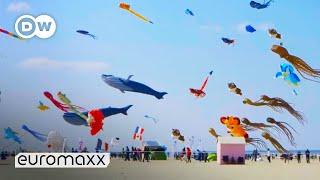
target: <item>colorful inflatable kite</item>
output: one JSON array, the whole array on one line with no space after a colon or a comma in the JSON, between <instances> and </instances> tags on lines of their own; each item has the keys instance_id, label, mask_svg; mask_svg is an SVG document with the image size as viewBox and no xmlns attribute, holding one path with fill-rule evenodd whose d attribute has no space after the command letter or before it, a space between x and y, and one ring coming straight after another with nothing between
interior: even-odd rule
<instances>
[{"instance_id":1,"label":"colorful inflatable kite","mask_svg":"<svg viewBox=\"0 0 320 180\"><path fill-rule=\"evenodd\" d=\"M142 20L146 22L148 22L152 24L154 23L143 16L131 9L129 4L124 3L120 3L119 6L120 8L125 10L129 12Z\"/></svg>"},{"instance_id":2,"label":"colorful inflatable kite","mask_svg":"<svg viewBox=\"0 0 320 180\"><path fill-rule=\"evenodd\" d=\"M141 83L130 80L131 79L133 75L131 75L126 79L121 78L113 76L114 75L102 75L102 80L107 84L110 86L120 90L123 93L125 93L125 91L135 92L150 95L155 97L158 99L163 99L163 96L167 94L166 92L159 92Z\"/></svg>"},{"instance_id":3,"label":"colorful inflatable kite","mask_svg":"<svg viewBox=\"0 0 320 180\"><path fill-rule=\"evenodd\" d=\"M84 35L92 37L94 39L96 39L96 36L92 34L87 31L83 30L77 30L76 32L81 34Z\"/></svg>"},{"instance_id":4,"label":"colorful inflatable kite","mask_svg":"<svg viewBox=\"0 0 320 180\"><path fill-rule=\"evenodd\" d=\"M41 111L45 111L49 109L49 107L45 105L40 101L39 102L39 106L37 108Z\"/></svg>"},{"instance_id":5,"label":"colorful inflatable kite","mask_svg":"<svg viewBox=\"0 0 320 180\"><path fill-rule=\"evenodd\" d=\"M267 106L271 108L275 111L280 112L284 109L286 110L292 115L301 123L303 124L304 123L304 119L302 115L292 107L289 103L282 99L278 97L271 98L266 95L262 95L260 99L256 101L253 102L252 100L248 99L249 98L244 99L243 104L246 104L254 106Z\"/></svg>"},{"instance_id":6,"label":"colorful inflatable kite","mask_svg":"<svg viewBox=\"0 0 320 180\"><path fill-rule=\"evenodd\" d=\"M265 132L262 133L262 137L263 137L271 143L279 153L285 153L289 152L279 143L279 141L272 137L269 133Z\"/></svg>"},{"instance_id":7,"label":"colorful inflatable kite","mask_svg":"<svg viewBox=\"0 0 320 180\"><path fill-rule=\"evenodd\" d=\"M185 140L184 136L182 135L178 129L172 129L172 134L173 138L178 139L180 141L184 142Z\"/></svg>"},{"instance_id":8,"label":"colorful inflatable kite","mask_svg":"<svg viewBox=\"0 0 320 180\"><path fill-rule=\"evenodd\" d=\"M253 1L250 2L250 6L253 8L260 9L268 8L266 7L270 6L270 3L274 1L272 0L267 1L269 2L264 2L263 4Z\"/></svg>"},{"instance_id":9,"label":"colorful inflatable kite","mask_svg":"<svg viewBox=\"0 0 320 180\"><path fill-rule=\"evenodd\" d=\"M0 32L8 35L12 37L16 38L20 40L25 40L23 38L19 37L19 36L12 33L6 30L0 28Z\"/></svg>"},{"instance_id":10,"label":"colorful inflatable kite","mask_svg":"<svg viewBox=\"0 0 320 180\"><path fill-rule=\"evenodd\" d=\"M9 127L7 128L5 128L4 131L4 138L9 140L10 139L18 143L19 144L23 143L22 142L19 136L18 137L18 133L14 131Z\"/></svg>"},{"instance_id":11,"label":"colorful inflatable kite","mask_svg":"<svg viewBox=\"0 0 320 180\"><path fill-rule=\"evenodd\" d=\"M47 135L40 133L30 129L25 125L22 125L22 129L26 131L31 134L31 135L37 139L42 142L46 142L47 140Z\"/></svg>"},{"instance_id":12,"label":"colorful inflatable kite","mask_svg":"<svg viewBox=\"0 0 320 180\"><path fill-rule=\"evenodd\" d=\"M56 131L51 131L48 133L47 140L47 146L51 153L52 152L64 152L65 140L66 142L65 138L64 138Z\"/></svg>"},{"instance_id":13,"label":"colorful inflatable kite","mask_svg":"<svg viewBox=\"0 0 320 180\"><path fill-rule=\"evenodd\" d=\"M207 94L204 92L204 90L208 82L209 77L213 74L213 71L211 71L203 83L200 89L189 88L190 92L196 97L203 97Z\"/></svg>"},{"instance_id":14,"label":"colorful inflatable kite","mask_svg":"<svg viewBox=\"0 0 320 180\"><path fill-rule=\"evenodd\" d=\"M73 105L72 104L70 108L69 106L71 105L64 104L56 100L50 92L46 91L44 92L44 96L48 98L57 108L65 112L69 112L71 108L72 106L72 108L80 110L84 110L83 108Z\"/></svg>"},{"instance_id":15,"label":"colorful inflatable kite","mask_svg":"<svg viewBox=\"0 0 320 180\"><path fill-rule=\"evenodd\" d=\"M276 31L278 30L274 29L268 29L268 32L270 36L276 39L280 40L281 38L281 34Z\"/></svg>"},{"instance_id":16,"label":"colorful inflatable kite","mask_svg":"<svg viewBox=\"0 0 320 180\"><path fill-rule=\"evenodd\" d=\"M284 58L285 59L295 67L295 68L303 78L309 80L317 82L320 82L319 80L320 78L320 70L318 69L314 69L303 60L300 58L290 54L289 53L286 48L283 47L278 45L273 45L271 49L272 51L280 56L280 58ZM309 76L313 78L315 79L310 79L307 77L305 76Z\"/></svg>"},{"instance_id":17,"label":"colorful inflatable kite","mask_svg":"<svg viewBox=\"0 0 320 180\"><path fill-rule=\"evenodd\" d=\"M299 86L300 80L296 73L295 75L294 68L289 64L284 63L280 65L281 71L276 73L276 78L281 78L285 81L290 85L295 88ZM293 88L293 92L296 96L297 95L297 91L294 89Z\"/></svg>"},{"instance_id":18,"label":"colorful inflatable kite","mask_svg":"<svg viewBox=\"0 0 320 180\"><path fill-rule=\"evenodd\" d=\"M228 83L228 85L229 91L241 96L242 96L242 92L240 88L237 87L235 83L231 82L232 83Z\"/></svg>"},{"instance_id":19,"label":"colorful inflatable kite","mask_svg":"<svg viewBox=\"0 0 320 180\"><path fill-rule=\"evenodd\" d=\"M292 127L292 126L285 122L276 121L276 120L270 117L266 119L266 121L277 126L281 129L284 134L285 135L286 135L288 139L291 144L291 145L296 146L295 140L292 132L291 131L291 130L295 132L297 131Z\"/></svg>"}]
</instances>

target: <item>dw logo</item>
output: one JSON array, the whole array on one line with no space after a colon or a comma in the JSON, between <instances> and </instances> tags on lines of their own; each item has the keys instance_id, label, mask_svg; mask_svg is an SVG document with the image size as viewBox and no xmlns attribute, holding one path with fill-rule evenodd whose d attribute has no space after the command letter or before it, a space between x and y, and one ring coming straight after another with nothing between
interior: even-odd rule
<instances>
[{"instance_id":1,"label":"dw logo","mask_svg":"<svg viewBox=\"0 0 320 180\"><path fill-rule=\"evenodd\" d=\"M23 15L18 18L15 23L15 30L18 35L23 38L26 39L32 38L32 37L36 36L42 39L46 39L51 37L52 36L53 36L56 30L56 25L55 20L51 17L47 15L40 15L36 18L30 15Z\"/></svg>"}]
</instances>

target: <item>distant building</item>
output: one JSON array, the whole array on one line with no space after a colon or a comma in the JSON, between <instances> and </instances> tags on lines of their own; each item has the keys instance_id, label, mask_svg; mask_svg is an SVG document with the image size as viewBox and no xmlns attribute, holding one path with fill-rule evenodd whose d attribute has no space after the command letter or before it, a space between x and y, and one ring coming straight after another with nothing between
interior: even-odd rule
<instances>
[{"instance_id":1,"label":"distant building","mask_svg":"<svg viewBox=\"0 0 320 180\"><path fill-rule=\"evenodd\" d=\"M242 137L218 137L217 150L217 163L220 164L244 164L245 162L245 147L246 143L244 138Z\"/></svg>"}]
</instances>

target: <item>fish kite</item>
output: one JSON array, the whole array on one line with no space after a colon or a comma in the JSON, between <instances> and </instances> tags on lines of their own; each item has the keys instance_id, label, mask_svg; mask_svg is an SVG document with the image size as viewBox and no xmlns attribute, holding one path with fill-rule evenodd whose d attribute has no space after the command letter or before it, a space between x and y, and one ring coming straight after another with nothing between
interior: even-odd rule
<instances>
[{"instance_id":1,"label":"fish kite","mask_svg":"<svg viewBox=\"0 0 320 180\"><path fill-rule=\"evenodd\" d=\"M303 78L311 81L318 82L319 84L320 74L320 70L318 69L314 69L309 65L302 59L296 56L289 54L288 50L285 48L281 46L277 45L273 45L271 49L271 51L272 51L280 56L280 58L283 58L293 65L295 68ZM315 79L311 79L305 76L309 76L313 78Z\"/></svg>"},{"instance_id":2,"label":"fish kite","mask_svg":"<svg viewBox=\"0 0 320 180\"><path fill-rule=\"evenodd\" d=\"M280 67L281 71L276 73L276 78L281 78L285 81L290 85L294 87L298 87L300 80L297 74L295 74L294 69L290 64L289 64L284 63L280 65ZM296 96L297 94L297 92L294 88L293 92Z\"/></svg>"},{"instance_id":3,"label":"fish kite","mask_svg":"<svg viewBox=\"0 0 320 180\"><path fill-rule=\"evenodd\" d=\"M41 111L45 111L49 109L49 107L45 105L40 101L39 102L39 106L37 108Z\"/></svg>"},{"instance_id":4,"label":"fish kite","mask_svg":"<svg viewBox=\"0 0 320 180\"><path fill-rule=\"evenodd\" d=\"M19 144L23 143L22 142L19 136L18 137L18 133L14 131L9 127L7 128L5 128L4 131L4 138L7 139L11 139Z\"/></svg>"},{"instance_id":5,"label":"fish kite","mask_svg":"<svg viewBox=\"0 0 320 180\"><path fill-rule=\"evenodd\" d=\"M40 133L30 129L25 125L22 125L22 129L26 131L31 134L31 135L37 139L42 142L46 142L47 140L47 135Z\"/></svg>"},{"instance_id":6,"label":"fish kite","mask_svg":"<svg viewBox=\"0 0 320 180\"><path fill-rule=\"evenodd\" d=\"M12 37L16 38L20 40L25 40L23 38L17 35L15 35L15 34L8 31L0 28L0 32L8 35Z\"/></svg>"},{"instance_id":7,"label":"fish kite","mask_svg":"<svg viewBox=\"0 0 320 180\"><path fill-rule=\"evenodd\" d=\"M292 115L301 123L303 124L304 123L304 119L302 115L296 110L287 102L281 98L277 97L271 98L266 95L262 95L260 99L256 101L253 101L247 98L244 99L243 104L246 104L254 106L267 106L271 108L275 111L277 112L281 112L284 108L286 110Z\"/></svg>"},{"instance_id":8,"label":"fish kite","mask_svg":"<svg viewBox=\"0 0 320 180\"><path fill-rule=\"evenodd\" d=\"M228 85L229 91L241 96L242 96L242 92L240 88L237 87L235 83L231 82L232 83L228 83Z\"/></svg>"},{"instance_id":9,"label":"fish kite","mask_svg":"<svg viewBox=\"0 0 320 180\"><path fill-rule=\"evenodd\" d=\"M220 39L225 43L229 45L233 44L234 45L235 44L235 40L234 39L224 38L224 37Z\"/></svg>"},{"instance_id":10,"label":"fish kite","mask_svg":"<svg viewBox=\"0 0 320 180\"><path fill-rule=\"evenodd\" d=\"M133 75L131 75L126 79L121 78L113 76L114 75L102 75L102 80L107 84L110 86L120 90L123 93L125 93L125 91L135 92L150 95L155 97L158 99L163 99L163 96L167 94L167 92L160 92L156 91L150 87L138 82L134 81L131 80L131 79Z\"/></svg>"},{"instance_id":11,"label":"fish kite","mask_svg":"<svg viewBox=\"0 0 320 180\"><path fill-rule=\"evenodd\" d=\"M138 126L137 126L134 133L133 138L133 140L138 140L142 141L142 136L144 132L144 128L142 128Z\"/></svg>"},{"instance_id":12,"label":"fish kite","mask_svg":"<svg viewBox=\"0 0 320 180\"><path fill-rule=\"evenodd\" d=\"M96 39L96 36L92 34L87 31L83 30L78 30L75 32L82 34L82 35L86 35L92 37L94 39Z\"/></svg>"},{"instance_id":13,"label":"fish kite","mask_svg":"<svg viewBox=\"0 0 320 180\"><path fill-rule=\"evenodd\" d=\"M182 135L178 129L172 129L172 136L176 139L180 140L180 141L184 142L185 140L184 136Z\"/></svg>"},{"instance_id":14,"label":"fish kite","mask_svg":"<svg viewBox=\"0 0 320 180\"><path fill-rule=\"evenodd\" d=\"M157 119L148 115L143 116L148 119L152 119L154 122L155 123L159 122L158 121Z\"/></svg>"},{"instance_id":15,"label":"fish kite","mask_svg":"<svg viewBox=\"0 0 320 180\"><path fill-rule=\"evenodd\" d=\"M267 1L269 2L264 2L263 4L253 1L250 2L250 6L253 8L260 9L268 8L266 7L270 6L270 3L274 1L272 0Z\"/></svg>"},{"instance_id":16,"label":"fish kite","mask_svg":"<svg viewBox=\"0 0 320 180\"><path fill-rule=\"evenodd\" d=\"M252 33L256 31L256 29L250 25L247 25L245 28L247 32L248 32Z\"/></svg>"},{"instance_id":17,"label":"fish kite","mask_svg":"<svg viewBox=\"0 0 320 180\"><path fill-rule=\"evenodd\" d=\"M209 76L211 76L213 73L213 71L211 71L203 83L200 89L189 88L189 90L191 93L192 94L196 97L203 97L207 94L204 92L204 90L208 82Z\"/></svg>"},{"instance_id":18,"label":"fish kite","mask_svg":"<svg viewBox=\"0 0 320 180\"><path fill-rule=\"evenodd\" d=\"M190 9L186 9L185 12L185 14L189 15L194 16L194 14Z\"/></svg>"},{"instance_id":19,"label":"fish kite","mask_svg":"<svg viewBox=\"0 0 320 180\"><path fill-rule=\"evenodd\" d=\"M154 23L143 16L131 9L129 4L124 3L120 3L119 6L120 8L125 10L129 12L142 20L149 23L153 24Z\"/></svg>"}]
</instances>

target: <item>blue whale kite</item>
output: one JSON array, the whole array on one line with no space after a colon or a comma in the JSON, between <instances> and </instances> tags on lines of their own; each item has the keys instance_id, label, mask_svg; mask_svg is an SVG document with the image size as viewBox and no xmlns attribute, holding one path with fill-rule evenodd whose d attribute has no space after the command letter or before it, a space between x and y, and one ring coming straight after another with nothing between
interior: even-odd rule
<instances>
[{"instance_id":1,"label":"blue whale kite","mask_svg":"<svg viewBox=\"0 0 320 180\"><path fill-rule=\"evenodd\" d=\"M88 125L87 121L75 113L71 113L67 112L68 113L64 113L63 117L65 121L69 123L70 124L79 126L81 125L88 126ZM113 108L111 107L99 109L102 113L104 117L105 118L113 115L120 114L120 113L126 115L127 115L127 111L133 106L131 105L121 108ZM88 112L84 112L82 113L86 116L88 116Z\"/></svg>"},{"instance_id":2,"label":"blue whale kite","mask_svg":"<svg viewBox=\"0 0 320 180\"><path fill-rule=\"evenodd\" d=\"M126 79L121 78L113 76L114 75L102 75L102 80L110 86L120 90L123 94L126 91L136 92L139 93L146 94L154 96L158 99L163 99L163 96L167 94L166 92L159 92L141 83L130 80L133 75L131 75Z\"/></svg>"}]
</instances>

